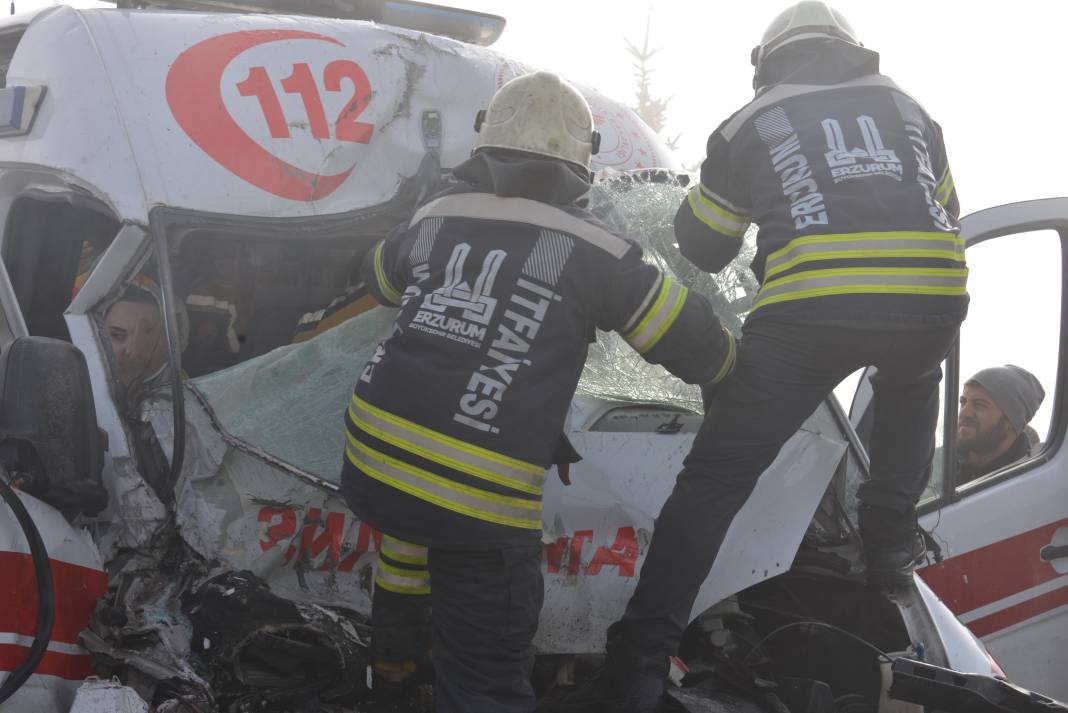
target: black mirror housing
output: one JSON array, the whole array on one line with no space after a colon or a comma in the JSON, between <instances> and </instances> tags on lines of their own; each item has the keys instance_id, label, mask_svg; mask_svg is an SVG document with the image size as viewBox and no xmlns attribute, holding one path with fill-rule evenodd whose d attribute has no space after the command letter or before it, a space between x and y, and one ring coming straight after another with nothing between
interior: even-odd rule
<instances>
[{"instance_id":1,"label":"black mirror housing","mask_svg":"<svg viewBox=\"0 0 1068 713\"><path fill-rule=\"evenodd\" d=\"M0 462L17 479L22 490L52 505L69 517L79 514L95 515L107 506L107 493L102 484L101 475L106 439L97 426L94 402L85 357L76 347L64 341L41 337L24 337L15 340L0 356Z\"/></svg>"}]
</instances>

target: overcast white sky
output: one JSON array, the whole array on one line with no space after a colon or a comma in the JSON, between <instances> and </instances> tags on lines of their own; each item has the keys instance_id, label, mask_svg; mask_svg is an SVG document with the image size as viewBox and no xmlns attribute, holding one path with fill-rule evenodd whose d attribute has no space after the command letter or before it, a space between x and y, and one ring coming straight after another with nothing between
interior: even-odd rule
<instances>
[{"instance_id":1,"label":"overcast white sky","mask_svg":"<svg viewBox=\"0 0 1068 713\"><path fill-rule=\"evenodd\" d=\"M1068 150L1065 87L1064 33L1068 27L1068 2L1033 0L986 4L957 0L839 0L832 4L846 15L866 46L881 53L882 70L915 96L942 125L964 214L1006 202L1068 195ZM779 0L714 1L710 0L523 0L452 0L452 5L504 15L509 25L494 49L526 63L558 72L631 104L635 85L624 37L640 45L651 7L651 45L663 48L654 60L654 94L671 97L666 135L682 134L679 158L689 166L699 162L708 133L752 96L749 54L770 20L790 3ZM974 255L971 289L1003 294L980 313L976 299L964 337L964 372L1010 360L1033 369L1052 392L1055 374L1058 276L1053 272L1040 282L1030 278L1035 261L1033 251L997 247L997 259ZM53 3L49 0L15 0L19 11ZM1048 252L1040 262L1048 264L1057 252L1049 235ZM90 0L72 0L68 5L95 6ZM1039 420L1048 420L1050 397Z\"/></svg>"}]
</instances>

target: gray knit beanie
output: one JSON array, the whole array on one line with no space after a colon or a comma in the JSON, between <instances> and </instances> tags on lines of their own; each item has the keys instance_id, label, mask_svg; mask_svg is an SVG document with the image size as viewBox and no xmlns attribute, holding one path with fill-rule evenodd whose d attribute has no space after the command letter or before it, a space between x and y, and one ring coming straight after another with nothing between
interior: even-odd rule
<instances>
[{"instance_id":1,"label":"gray knit beanie","mask_svg":"<svg viewBox=\"0 0 1068 713\"><path fill-rule=\"evenodd\" d=\"M1036 377L1028 371L1015 365L988 368L978 372L968 380L965 384L977 384L988 392L1015 430L1020 434L1033 417L1044 399L1045 393L1043 388Z\"/></svg>"}]
</instances>

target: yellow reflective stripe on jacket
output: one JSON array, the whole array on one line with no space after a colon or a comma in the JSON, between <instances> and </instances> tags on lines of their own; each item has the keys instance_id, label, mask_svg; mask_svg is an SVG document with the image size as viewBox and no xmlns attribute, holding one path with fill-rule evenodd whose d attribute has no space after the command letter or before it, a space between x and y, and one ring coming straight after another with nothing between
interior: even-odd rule
<instances>
[{"instance_id":1,"label":"yellow reflective stripe on jacket","mask_svg":"<svg viewBox=\"0 0 1068 713\"><path fill-rule=\"evenodd\" d=\"M430 580L428 570L409 570L393 566L379 559L375 574L375 584L389 591L402 594L408 594L425 595L430 593Z\"/></svg>"},{"instance_id":2,"label":"yellow reflective stripe on jacket","mask_svg":"<svg viewBox=\"0 0 1068 713\"><path fill-rule=\"evenodd\" d=\"M428 561L428 548L424 546L406 542L383 534L381 544L381 553L392 560L413 565L426 565Z\"/></svg>"},{"instance_id":3,"label":"yellow reflective stripe on jacket","mask_svg":"<svg viewBox=\"0 0 1068 713\"><path fill-rule=\"evenodd\" d=\"M967 268L843 268L835 269L806 271L766 283L759 292L753 310L774 303L813 297L847 294L913 294L957 296L966 294Z\"/></svg>"},{"instance_id":4,"label":"yellow reflective stripe on jacket","mask_svg":"<svg viewBox=\"0 0 1068 713\"><path fill-rule=\"evenodd\" d=\"M383 255L385 240L379 242L375 249L374 256L374 266L375 274L379 289L383 296L389 301L395 305L400 305L401 299L401 295L389 282L383 266Z\"/></svg>"},{"instance_id":5,"label":"yellow reflective stripe on jacket","mask_svg":"<svg viewBox=\"0 0 1068 713\"><path fill-rule=\"evenodd\" d=\"M937 187L935 197L938 203L944 207L947 205L953 193L955 186L953 178L949 167L947 167Z\"/></svg>"},{"instance_id":6,"label":"yellow reflective stripe on jacket","mask_svg":"<svg viewBox=\"0 0 1068 713\"><path fill-rule=\"evenodd\" d=\"M659 293L646 314L634 328L623 334L625 340L639 353L643 353L653 348L675 321L687 297L688 290L670 278L664 276L660 284Z\"/></svg>"},{"instance_id":7,"label":"yellow reflective stripe on jacket","mask_svg":"<svg viewBox=\"0 0 1068 713\"><path fill-rule=\"evenodd\" d=\"M349 434L346 455L352 465L371 478L440 507L492 523L527 529L541 529L540 511L541 505L540 500L529 500L501 495L462 484L416 467L377 451L359 442Z\"/></svg>"},{"instance_id":8,"label":"yellow reflective stripe on jacket","mask_svg":"<svg viewBox=\"0 0 1068 713\"><path fill-rule=\"evenodd\" d=\"M435 462L473 476L529 494L540 495L545 475L544 468L478 447L407 420L367 403L354 394L351 399L349 414L356 426L376 438Z\"/></svg>"},{"instance_id":9,"label":"yellow reflective stripe on jacket","mask_svg":"<svg viewBox=\"0 0 1068 713\"><path fill-rule=\"evenodd\" d=\"M817 235L796 238L780 249L769 255L765 262L765 279L803 263L815 260L913 258L942 259L961 262L965 259L964 240L955 234L938 232L879 232L843 234Z\"/></svg>"},{"instance_id":10,"label":"yellow reflective stripe on jacket","mask_svg":"<svg viewBox=\"0 0 1068 713\"><path fill-rule=\"evenodd\" d=\"M706 385L712 385L718 383L728 376L733 370L736 360L736 354L737 350L735 337L725 328L722 328L724 333L728 340L728 349L721 368L713 379L706 383Z\"/></svg>"},{"instance_id":11,"label":"yellow reflective stripe on jacket","mask_svg":"<svg viewBox=\"0 0 1068 713\"><path fill-rule=\"evenodd\" d=\"M717 232L736 237L742 237L749 226L749 218L746 214L733 212L724 207L724 200L699 184L688 192L687 200L693 214L703 223Z\"/></svg>"}]
</instances>

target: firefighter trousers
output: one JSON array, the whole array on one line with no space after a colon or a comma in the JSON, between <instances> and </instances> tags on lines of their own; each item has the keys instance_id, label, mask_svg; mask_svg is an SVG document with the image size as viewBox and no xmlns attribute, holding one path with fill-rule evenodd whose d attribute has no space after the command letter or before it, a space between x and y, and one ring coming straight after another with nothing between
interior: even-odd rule
<instances>
[{"instance_id":1,"label":"firefighter trousers","mask_svg":"<svg viewBox=\"0 0 1068 713\"><path fill-rule=\"evenodd\" d=\"M457 551L423 547L383 534L372 605L372 652L376 676L405 679L416 673L416 666L430 651L435 673L436 710L449 713L493 711L524 713L534 710L535 702L529 679L533 662L532 640L536 630L543 594L539 545L475 551ZM432 642L427 640L427 630L432 630Z\"/></svg>"},{"instance_id":2,"label":"firefighter trousers","mask_svg":"<svg viewBox=\"0 0 1068 713\"><path fill-rule=\"evenodd\" d=\"M432 584L432 660L435 672L435 700L437 713L531 713L535 707L535 698L530 680L534 660L533 641L543 600L543 583L540 565L541 545L534 544L496 549L466 551L429 548L429 568Z\"/></svg>"},{"instance_id":3,"label":"firefighter trousers","mask_svg":"<svg viewBox=\"0 0 1068 713\"><path fill-rule=\"evenodd\" d=\"M751 493L759 476L772 463L783 445L841 381L856 370L874 364L880 371L873 380L874 410L870 479L861 486L857 496L868 505L896 513L902 520L915 518L915 506L929 478L939 406L938 390L942 361L956 338L958 326L908 331L888 331L793 324L766 319L744 326L736 370L708 401L706 415L672 493L661 510L639 581L622 620L611 628L608 645L609 657L624 667L658 675L666 672L668 656L675 654L700 586L707 577L729 525Z\"/></svg>"}]
</instances>

